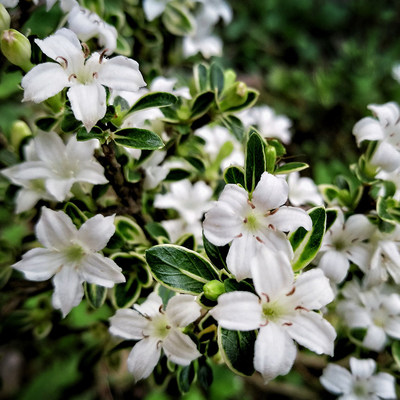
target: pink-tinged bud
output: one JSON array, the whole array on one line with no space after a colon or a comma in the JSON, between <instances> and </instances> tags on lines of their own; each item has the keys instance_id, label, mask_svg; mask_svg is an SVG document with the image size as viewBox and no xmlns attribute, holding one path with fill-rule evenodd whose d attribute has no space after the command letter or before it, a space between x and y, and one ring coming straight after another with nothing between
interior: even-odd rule
<instances>
[{"instance_id":1,"label":"pink-tinged bud","mask_svg":"<svg viewBox=\"0 0 400 400\"><path fill-rule=\"evenodd\" d=\"M8 29L3 31L1 35L1 50L3 54L11 63L20 67L26 72L30 70L33 66L30 61L31 53L31 45L28 39L21 33L16 30L12 29Z\"/></svg>"},{"instance_id":2,"label":"pink-tinged bud","mask_svg":"<svg viewBox=\"0 0 400 400\"><path fill-rule=\"evenodd\" d=\"M0 33L5 30L9 29L10 27L10 16L3 4L0 4Z\"/></svg>"}]
</instances>

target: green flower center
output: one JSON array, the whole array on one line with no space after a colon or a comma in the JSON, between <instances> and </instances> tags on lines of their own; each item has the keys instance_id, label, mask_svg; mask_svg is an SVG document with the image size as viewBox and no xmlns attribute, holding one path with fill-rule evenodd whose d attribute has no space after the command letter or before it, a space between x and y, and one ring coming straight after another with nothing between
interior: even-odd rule
<instances>
[{"instance_id":1,"label":"green flower center","mask_svg":"<svg viewBox=\"0 0 400 400\"><path fill-rule=\"evenodd\" d=\"M65 256L69 262L77 262L81 260L85 255L86 254L84 249L79 245L78 244L74 244L66 249L65 252Z\"/></svg>"},{"instance_id":2,"label":"green flower center","mask_svg":"<svg viewBox=\"0 0 400 400\"><path fill-rule=\"evenodd\" d=\"M152 319L152 333L151 335L160 339L161 340L165 339L168 335L170 331L171 327L171 326L168 325L167 317L166 319L165 315L162 314Z\"/></svg>"},{"instance_id":3,"label":"green flower center","mask_svg":"<svg viewBox=\"0 0 400 400\"><path fill-rule=\"evenodd\" d=\"M281 318L284 313L284 310L275 302L272 303L268 302L263 302L262 307L262 313L264 318L268 321L275 322Z\"/></svg>"}]
</instances>

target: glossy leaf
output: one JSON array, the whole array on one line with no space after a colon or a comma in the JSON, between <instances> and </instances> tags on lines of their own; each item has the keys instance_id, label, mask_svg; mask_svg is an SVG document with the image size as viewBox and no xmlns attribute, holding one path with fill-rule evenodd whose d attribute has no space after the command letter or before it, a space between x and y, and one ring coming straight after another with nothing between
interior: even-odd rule
<instances>
[{"instance_id":1,"label":"glossy leaf","mask_svg":"<svg viewBox=\"0 0 400 400\"><path fill-rule=\"evenodd\" d=\"M258 182L261 176L264 172L266 168L265 156L264 147L265 143L263 139L257 131L251 128L249 132L249 135L246 147L245 162L245 186L248 192L252 193Z\"/></svg>"},{"instance_id":2,"label":"glossy leaf","mask_svg":"<svg viewBox=\"0 0 400 400\"><path fill-rule=\"evenodd\" d=\"M145 95L138 99L134 105L129 109L128 114L133 112L155 107L159 108L162 107L166 107L174 104L178 101L177 97L170 93L166 92L152 92Z\"/></svg>"},{"instance_id":3,"label":"glossy leaf","mask_svg":"<svg viewBox=\"0 0 400 400\"><path fill-rule=\"evenodd\" d=\"M160 138L157 134L151 131L145 129L133 128L127 128L116 131L114 134L114 141L120 145L137 149L148 150L155 150L164 147L164 144Z\"/></svg>"}]
</instances>

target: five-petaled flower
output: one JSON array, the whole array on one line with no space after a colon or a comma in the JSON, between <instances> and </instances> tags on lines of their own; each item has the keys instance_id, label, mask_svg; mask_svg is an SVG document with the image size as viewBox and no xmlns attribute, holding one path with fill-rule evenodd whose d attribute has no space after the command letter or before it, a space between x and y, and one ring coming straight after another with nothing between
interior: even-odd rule
<instances>
[{"instance_id":1,"label":"five-petaled flower","mask_svg":"<svg viewBox=\"0 0 400 400\"><path fill-rule=\"evenodd\" d=\"M296 347L293 340L317 353L333 354L333 343L336 336L334 328L318 313L311 310L318 310L333 300L334 296L328 280L321 270L315 269L300 274L296 279L287 256L281 252L274 252L265 247L260 252L259 256L249 260L252 265L253 282L258 296L254 293L237 291L223 294L218 298L218 305L209 312L223 328L232 330L245 331L260 329L255 344L254 368L262 374L263 378L267 382L279 375L288 374L294 362L296 354Z\"/></svg>"},{"instance_id":2,"label":"five-petaled flower","mask_svg":"<svg viewBox=\"0 0 400 400\"><path fill-rule=\"evenodd\" d=\"M195 301L194 297L190 295L176 295L170 299L164 311L162 300L159 295L153 291L144 303L134 305L134 309L119 309L111 319L110 332L114 335L130 340L139 340L132 350L128 358L128 369L133 375L136 381L146 378L151 374L161 355L161 348L172 362L184 366L188 365L195 359L201 356L195 344L189 336L183 333L182 329L197 319L201 314L201 308Z\"/></svg>"},{"instance_id":3,"label":"five-petaled flower","mask_svg":"<svg viewBox=\"0 0 400 400\"><path fill-rule=\"evenodd\" d=\"M87 220L78 230L68 215L61 211L56 211L43 207L41 217L36 226L36 236L44 248L33 248L23 255L22 260L12 266L22 272L28 280L37 281L43 281L52 277L55 290L53 294L53 306L61 311L65 317L72 308L79 304L83 296L83 289L82 285L84 281L106 287L112 287L116 283L126 282L120 268L115 262L99 253L105 246L115 231L114 216L105 217L99 214Z\"/></svg>"},{"instance_id":4,"label":"five-petaled flower","mask_svg":"<svg viewBox=\"0 0 400 400\"><path fill-rule=\"evenodd\" d=\"M68 29L62 28L52 35L43 40L35 39L36 43L45 54L57 63L48 62L38 65L26 74L20 83L25 91L23 101L32 101L39 103L55 95L68 86L67 95L76 120L82 121L88 132L105 115L106 111L106 91L104 86L117 90L136 91L147 84L144 81L137 62L122 56L107 59L104 54L94 53L87 59L88 54L83 51L80 43L75 33Z\"/></svg>"},{"instance_id":5,"label":"five-petaled flower","mask_svg":"<svg viewBox=\"0 0 400 400\"><path fill-rule=\"evenodd\" d=\"M313 226L310 216L303 209L292 207L282 206L288 199L288 186L285 180L264 172L251 197L245 189L237 185L231 184L226 185L214 207L207 212L203 226L206 238L212 243L218 246L224 245L232 241L227 258L228 267L238 281L251 276L249 259L264 245L276 251L283 251L292 259L293 251L285 233L301 226L308 230Z\"/></svg>"}]
</instances>

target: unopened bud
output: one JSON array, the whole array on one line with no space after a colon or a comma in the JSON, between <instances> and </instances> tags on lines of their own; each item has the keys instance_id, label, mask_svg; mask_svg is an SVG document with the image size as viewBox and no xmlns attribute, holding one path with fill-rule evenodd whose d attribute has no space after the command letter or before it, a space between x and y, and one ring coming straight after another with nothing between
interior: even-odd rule
<instances>
[{"instance_id":1,"label":"unopened bud","mask_svg":"<svg viewBox=\"0 0 400 400\"><path fill-rule=\"evenodd\" d=\"M5 30L10 28L10 16L3 4L0 3L0 33Z\"/></svg>"},{"instance_id":2,"label":"unopened bud","mask_svg":"<svg viewBox=\"0 0 400 400\"><path fill-rule=\"evenodd\" d=\"M227 110L233 107L239 106L245 102L247 98L247 85L243 82L236 82L228 88L223 94L223 99L219 104L221 111Z\"/></svg>"},{"instance_id":3,"label":"unopened bud","mask_svg":"<svg viewBox=\"0 0 400 400\"><path fill-rule=\"evenodd\" d=\"M273 173L275 169L276 157L277 156L275 147L270 145L268 145L265 150L266 162L266 171L270 173Z\"/></svg>"},{"instance_id":4,"label":"unopened bud","mask_svg":"<svg viewBox=\"0 0 400 400\"><path fill-rule=\"evenodd\" d=\"M204 296L210 300L211 300L215 301L221 294L225 293L225 287L223 283L217 280L213 280L208 282L203 286Z\"/></svg>"},{"instance_id":5,"label":"unopened bud","mask_svg":"<svg viewBox=\"0 0 400 400\"><path fill-rule=\"evenodd\" d=\"M11 63L20 67L26 72L30 70L33 66L30 61L31 53L31 45L28 39L21 33L16 30L12 29L8 29L3 31L1 35L1 50L4 55Z\"/></svg>"},{"instance_id":6,"label":"unopened bud","mask_svg":"<svg viewBox=\"0 0 400 400\"><path fill-rule=\"evenodd\" d=\"M10 142L13 147L13 148L17 150L20 146L23 139L27 137L32 135L32 133L29 127L24 121L18 120L12 124L11 130L10 141Z\"/></svg>"}]
</instances>

